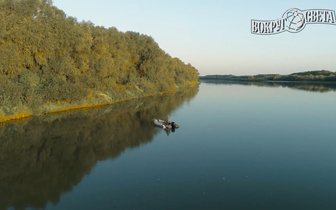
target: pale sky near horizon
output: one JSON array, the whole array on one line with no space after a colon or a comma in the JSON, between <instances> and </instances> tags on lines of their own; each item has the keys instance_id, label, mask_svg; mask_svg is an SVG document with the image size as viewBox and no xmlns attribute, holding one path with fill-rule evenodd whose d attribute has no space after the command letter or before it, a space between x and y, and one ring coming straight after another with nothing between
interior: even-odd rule
<instances>
[{"instance_id":1,"label":"pale sky near horizon","mask_svg":"<svg viewBox=\"0 0 336 210\"><path fill-rule=\"evenodd\" d=\"M318 24L309 24L299 33L284 32L276 35L257 35L251 34L251 19L266 20L273 20L281 18L285 11L291 8L298 8L302 10L311 9L325 9L336 10L336 0L322 0L318 1L304 0L264 1L260 0L250 1L238 0L234 1L214 0L96 0L53 0L54 5L65 12L69 16L75 17L79 21L90 21L98 26L115 27L121 31L133 31L152 36L162 49L173 57L177 57L186 63L189 63L199 70L200 75L217 74L250 75L272 73L287 74L295 72L326 69L336 72L336 25Z\"/></svg>"}]
</instances>

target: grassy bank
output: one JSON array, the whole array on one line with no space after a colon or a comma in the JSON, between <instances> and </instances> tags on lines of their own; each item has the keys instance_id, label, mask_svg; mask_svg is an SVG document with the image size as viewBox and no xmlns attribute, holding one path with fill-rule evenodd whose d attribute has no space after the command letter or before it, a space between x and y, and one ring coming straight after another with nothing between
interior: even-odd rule
<instances>
[{"instance_id":1,"label":"grassy bank","mask_svg":"<svg viewBox=\"0 0 336 210\"><path fill-rule=\"evenodd\" d=\"M30 112L23 110L16 114L12 115L3 115L5 114L0 115L0 122L10 121L13 120L17 120L33 116L42 115L50 113L55 113L64 112L83 109L87 109L110 105L125 102L130 100L148 97L159 95L163 95L181 91L186 88L192 88L197 85L198 85L198 81L192 81L182 87L178 87L175 89L171 89L163 92L159 92L154 94L145 94L142 90L138 89L141 94L133 94L125 89L125 92L128 92L129 98L121 98L114 100L109 96L105 94L99 92L95 94L90 93L86 98L82 100L83 102L82 104L78 103L77 104L73 104L66 102L58 101L54 103L47 103L41 106L36 107L37 110L32 110Z\"/></svg>"}]
</instances>

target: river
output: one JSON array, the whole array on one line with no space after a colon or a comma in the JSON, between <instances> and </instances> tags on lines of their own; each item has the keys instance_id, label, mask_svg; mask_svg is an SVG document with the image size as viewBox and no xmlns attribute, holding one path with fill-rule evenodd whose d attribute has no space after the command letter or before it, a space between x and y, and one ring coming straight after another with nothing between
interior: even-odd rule
<instances>
[{"instance_id":1,"label":"river","mask_svg":"<svg viewBox=\"0 0 336 210\"><path fill-rule=\"evenodd\" d=\"M99 108L34 117L19 121L0 123L0 209L33 209L37 208L54 209L257 209L336 209L336 155L335 151L336 147L336 92L329 88L284 85L258 86L254 84L225 84L201 83L200 87L184 93L170 94L159 97L151 97ZM152 118L162 118L167 115L181 127L172 132L168 132L153 126Z\"/></svg>"}]
</instances>

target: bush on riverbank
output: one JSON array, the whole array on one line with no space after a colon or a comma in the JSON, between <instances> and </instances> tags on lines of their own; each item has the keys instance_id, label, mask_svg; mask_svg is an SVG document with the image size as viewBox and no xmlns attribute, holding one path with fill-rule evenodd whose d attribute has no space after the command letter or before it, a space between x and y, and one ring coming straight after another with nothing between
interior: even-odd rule
<instances>
[{"instance_id":1,"label":"bush on riverbank","mask_svg":"<svg viewBox=\"0 0 336 210\"><path fill-rule=\"evenodd\" d=\"M89 22L79 22L52 5L51 1L45 0L0 0L0 53L2 57L0 64L0 122L20 116L36 115L49 112L111 103L122 100L147 96L172 91L189 85L194 81L198 81L198 71L189 64L187 65L177 58L173 58L162 50L151 37L134 32L123 33L114 28L107 28L95 26Z\"/></svg>"}]
</instances>

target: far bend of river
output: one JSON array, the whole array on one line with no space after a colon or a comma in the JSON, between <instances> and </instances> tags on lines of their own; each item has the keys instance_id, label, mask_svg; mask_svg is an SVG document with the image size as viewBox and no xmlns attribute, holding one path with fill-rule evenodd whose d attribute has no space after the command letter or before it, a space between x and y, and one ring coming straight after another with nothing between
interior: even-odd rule
<instances>
[{"instance_id":1,"label":"far bend of river","mask_svg":"<svg viewBox=\"0 0 336 210\"><path fill-rule=\"evenodd\" d=\"M198 90L191 90L187 93L150 98L94 109L30 118L25 120L0 124L0 209L166 209L246 209L261 210L336 209L336 94L333 90L323 92L323 87L259 86L236 84L224 84L202 83ZM154 127L151 118L164 118L168 113L172 121L179 124L180 128L168 135L164 130Z\"/></svg>"}]
</instances>

